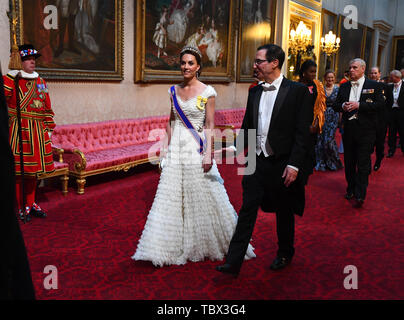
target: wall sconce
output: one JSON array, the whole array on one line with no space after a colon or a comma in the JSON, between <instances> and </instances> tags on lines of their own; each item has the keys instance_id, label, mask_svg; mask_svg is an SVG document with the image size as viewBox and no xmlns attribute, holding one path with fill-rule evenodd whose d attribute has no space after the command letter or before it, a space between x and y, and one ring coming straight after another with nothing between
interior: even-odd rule
<instances>
[{"instance_id":1,"label":"wall sconce","mask_svg":"<svg viewBox=\"0 0 404 320\"><path fill-rule=\"evenodd\" d=\"M339 51L341 39L334 34L330 30L329 33L324 36L326 37L322 37L320 41L321 45L321 49L329 56Z\"/></svg>"}]
</instances>

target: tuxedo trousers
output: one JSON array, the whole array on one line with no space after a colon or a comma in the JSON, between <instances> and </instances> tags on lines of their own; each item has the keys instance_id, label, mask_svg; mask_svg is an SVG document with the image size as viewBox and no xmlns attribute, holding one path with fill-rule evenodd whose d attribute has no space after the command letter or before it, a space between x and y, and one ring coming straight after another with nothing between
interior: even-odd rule
<instances>
[{"instance_id":1,"label":"tuxedo trousers","mask_svg":"<svg viewBox=\"0 0 404 320\"><path fill-rule=\"evenodd\" d=\"M378 160L382 160L384 158L384 154L385 144L387 132L387 121L385 116L380 115L378 119L377 129L376 134L376 138L375 147L376 157Z\"/></svg>"},{"instance_id":2,"label":"tuxedo trousers","mask_svg":"<svg viewBox=\"0 0 404 320\"><path fill-rule=\"evenodd\" d=\"M376 138L376 128L362 128L357 120L351 120L344 123L344 132L343 136L344 152L345 176L347 183L347 193L354 194L355 198L364 200L366 197L366 193L368 185L368 178L371 171L371 154L373 151Z\"/></svg>"},{"instance_id":3,"label":"tuxedo trousers","mask_svg":"<svg viewBox=\"0 0 404 320\"><path fill-rule=\"evenodd\" d=\"M388 139L389 151L390 152L394 154L397 146L397 132L400 138L400 144L402 152L404 153L404 109L397 108L393 108L391 112L391 117L390 122Z\"/></svg>"},{"instance_id":4,"label":"tuxedo trousers","mask_svg":"<svg viewBox=\"0 0 404 320\"><path fill-rule=\"evenodd\" d=\"M239 269L244 261L244 257L251 239L256 221L259 208L265 197L269 196L275 201L276 225L278 241L278 256L292 258L295 251L294 246L295 224L295 220L293 211L288 194L288 189L284 184L284 180L282 175L287 165L288 157L274 159L270 157L265 158L261 152L261 155L256 157L256 171L251 175L245 175L242 180L243 192L243 203L239 214L237 226L234 234L230 243L228 253L226 257L226 262Z\"/></svg>"}]
</instances>

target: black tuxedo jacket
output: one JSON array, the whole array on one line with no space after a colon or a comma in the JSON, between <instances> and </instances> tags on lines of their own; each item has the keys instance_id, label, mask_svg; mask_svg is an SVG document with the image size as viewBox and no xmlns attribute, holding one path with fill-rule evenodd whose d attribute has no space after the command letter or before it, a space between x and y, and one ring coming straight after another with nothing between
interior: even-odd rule
<instances>
[{"instance_id":1,"label":"black tuxedo jacket","mask_svg":"<svg viewBox=\"0 0 404 320\"><path fill-rule=\"evenodd\" d=\"M398 105L400 110L404 110L404 80L402 84L397 102ZM392 106L394 103L394 98L393 94L394 84L388 84L386 87L386 93L390 96L391 96L392 101L389 110L392 110Z\"/></svg>"},{"instance_id":2,"label":"black tuxedo jacket","mask_svg":"<svg viewBox=\"0 0 404 320\"><path fill-rule=\"evenodd\" d=\"M310 136L309 128L313 119L313 107L308 89L302 84L284 78L279 89L278 94L273 109L268 134L268 142L273 152L273 158L283 158L287 156L289 159L288 164L303 170L308 150L308 143ZM260 99L263 91L262 86L256 86L250 89L248 98L246 111L241 128L244 130L245 137L244 142L246 147L248 147L248 129L258 129L258 119ZM255 150L248 150L255 153Z\"/></svg>"},{"instance_id":3,"label":"black tuxedo jacket","mask_svg":"<svg viewBox=\"0 0 404 320\"><path fill-rule=\"evenodd\" d=\"M370 128L375 129L377 125L377 119L379 111L385 106L385 100L382 91L383 91L381 85L377 82L366 78L362 90L359 102L359 110L357 110L358 122L362 128ZM343 123L347 122L352 115L352 113L344 112L342 108L343 103L348 102L349 100L351 88L351 82L349 81L341 85L335 102L332 108L337 112L342 112L343 114L342 119Z\"/></svg>"},{"instance_id":4,"label":"black tuxedo jacket","mask_svg":"<svg viewBox=\"0 0 404 320\"><path fill-rule=\"evenodd\" d=\"M267 179L276 181L282 176L284 168L283 163L299 168L299 172L297 180L288 188L287 197L287 201L295 214L302 216L304 211L305 203L305 186L304 182L308 174L305 170L305 165L309 152L310 133L309 128L313 120L313 107L312 102L308 88L304 85L284 78L279 89L278 94L273 109L268 134L268 143L271 147L273 154L270 161L282 161L282 166L273 166L280 168L268 173ZM257 86L250 89L248 99L246 111L242 126L245 134L244 146L248 148L248 130L253 129L257 130L260 99L263 91L262 86ZM279 198L273 193L274 189L265 191L266 194L261 205L262 210L266 212L277 212L280 207ZM256 152L255 148L250 148L248 152Z\"/></svg>"},{"instance_id":5,"label":"black tuxedo jacket","mask_svg":"<svg viewBox=\"0 0 404 320\"><path fill-rule=\"evenodd\" d=\"M389 121L389 117L392 106L394 102L393 93L392 89L391 91L387 83L379 82L378 82L382 89L382 93L384 97L385 102L383 108L380 109L379 114L379 121L382 121L382 123L386 123Z\"/></svg>"}]
</instances>

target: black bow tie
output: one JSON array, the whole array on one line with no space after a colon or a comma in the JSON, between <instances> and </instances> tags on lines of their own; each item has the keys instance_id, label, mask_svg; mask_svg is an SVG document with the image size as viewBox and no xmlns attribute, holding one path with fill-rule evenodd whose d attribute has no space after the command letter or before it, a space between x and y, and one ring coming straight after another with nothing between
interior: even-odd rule
<instances>
[{"instance_id":1,"label":"black bow tie","mask_svg":"<svg viewBox=\"0 0 404 320\"><path fill-rule=\"evenodd\" d=\"M273 85L264 84L260 85L262 86L264 92L271 91L275 91L276 89L277 88Z\"/></svg>"}]
</instances>

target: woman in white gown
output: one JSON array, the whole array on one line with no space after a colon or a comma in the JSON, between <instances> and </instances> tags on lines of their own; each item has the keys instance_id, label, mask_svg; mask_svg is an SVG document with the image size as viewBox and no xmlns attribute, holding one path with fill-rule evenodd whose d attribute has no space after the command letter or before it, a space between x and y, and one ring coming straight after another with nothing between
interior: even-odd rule
<instances>
[{"instance_id":1,"label":"woman in white gown","mask_svg":"<svg viewBox=\"0 0 404 320\"><path fill-rule=\"evenodd\" d=\"M168 149L164 155L164 164L156 194L136 251L131 259L151 261L155 266L172 265L181 265L189 261L201 261L207 258L214 260L223 260L236 227L237 215L230 202L215 162L211 161L212 143L205 143L206 149L204 153L200 153L199 145L189 129L183 123L171 96L171 119L167 127ZM191 47L185 47L181 52L181 69L184 79L183 83L174 87L176 98L180 107L199 135L206 135L206 141L212 141L213 137L211 133L214 128L214 113L216 92L213 88L202 83L197 79L201 69L201 54L197 48ZM250 244L245 259L256 257Z\"/></svg>"}]
</instances>

